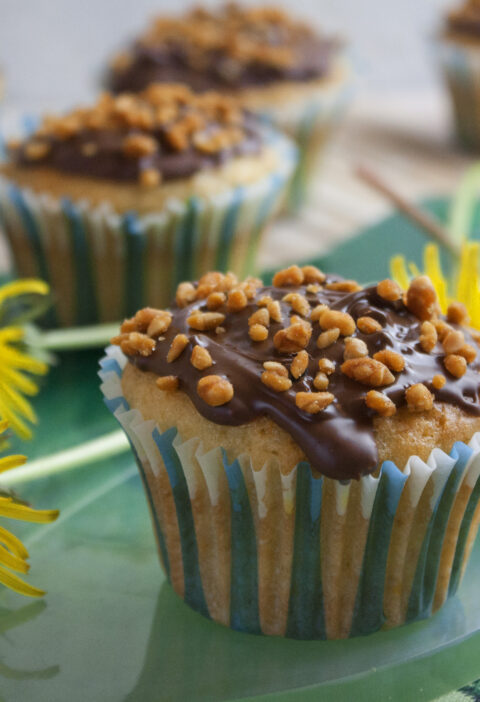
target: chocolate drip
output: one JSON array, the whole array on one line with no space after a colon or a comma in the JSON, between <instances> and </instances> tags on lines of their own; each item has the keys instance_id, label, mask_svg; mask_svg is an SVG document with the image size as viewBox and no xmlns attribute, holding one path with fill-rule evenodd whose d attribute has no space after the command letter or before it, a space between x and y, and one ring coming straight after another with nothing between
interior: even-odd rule
<instances>
[{"instance_id":1,"label":"chocolate drip","mask_svg":"<svg viewBox=\"0 0 480 702\"><path fill-rule=\"evenodd\" d=\"M226 313L223 333L195 331L188 326L187 319L195 308L204 308L205 300L200 300L182 309L174 306L171 326L150 357L132 356L129 360L143 371L150 371L158 375L177 375L180 380L180 388L187 393L199 412L210 421L224 425L241 425L265 414L290 434L303 450L315 471L338 480L356 479L377 469L378 458L373 429L374 412L365 405L364 396L370 388L346 377L340 370L345 346L342 338L326 349L318 349L316 343L321 330L319 323L314 323L312 336L307 348L309 359L308 371L285 392L276 392L261 382L263 363L273 359L289 366L295 354L279 354L273 343L274 334L286 325L292 312L291 306L281 299L291 290L304 294L312 307L325 302L331 309L349 313L355 320L363 316L371 316L383 326L382 330L371 334L363 334L357 329L355 335L366 343L370 356L382 349L390 349L401 354L405 360L405 370L394 374L395 380L391 385L380 388L399 408L405 404L405 389L416 383L424 383L439 401L453 404L469 414L480 415L479 392L480 387L479 360L469 365L463 377L455 378L445 371L443 361L445 354L439 342L431 353L424 352L419 343L421 322L408 311L401 302L388 302L377 294L375 285L355 293L343 293L322 288L318 293L308 293L305 285L293 288L262 288L241 312L227 312L226 308L218 310ZM335 397L335 401L320 413L312 415L300 410L295 403L295 393L301 391L315 391L313 380L318 370L318 360L324 356L336 363L336 371L331 375L328 389ZM266 294L281 303L283 323L270 322L268 340L258 343L251 340L248 333L248 317L258 309L256 301ZM199 378L211 374L225 376L234 386L234 398L223 406L211 407L198 396L196 389ZM208 349L215 365L201 372L194 368L190 361L191 350L196 343ZM177 333L187 334L190 343L176 361L167 364L166 356L172 340ZM446 383L442 389L434 389L431 382L434 374L445 374ZM462 326L467 342L472 342L468 331Z\"/></svg>"}]
</instances>

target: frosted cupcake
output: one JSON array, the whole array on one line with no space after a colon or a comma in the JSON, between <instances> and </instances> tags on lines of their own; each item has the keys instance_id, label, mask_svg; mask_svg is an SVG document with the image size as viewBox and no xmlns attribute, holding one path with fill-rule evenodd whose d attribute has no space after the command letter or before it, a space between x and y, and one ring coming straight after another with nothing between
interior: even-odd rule
<instances>
[{"instance_id":1,"label":"frosted cupcake","mask_svg":"<svg viewBox=\"0 0 480 702\"><path fill-rule=\"evenodd\" d=\"M10 145L8 162L0 166L0 216L12 250L18 275L45 278L51 285L56 301L56 322L65 325L119 320L144 305L167 306L179 282L189 277L197 277L214 267L244 275L252 270L261 233L280 205L296 160L295 148L287 138L263 126L232 99L212 92L196 95L183 85L153 85L140 94L102 95L92 107L79 108L63 116L47 116L34 134Z\"/></svg>"},{"instance_id":2,"label":"frosted cupcake","mask_svg":"<svg viewBox=\"0 0 480 702\"><path fill-rule=\"evenodd\" d=\"M102 387L107 404L129 435L144 482L164 569L174 589L191 606L216 621L241 631L299 638L346 638L428 617L456 592L476 536L480 514L480 424L478 334L470 330L464 307L452 304L445 319L438 313L435 291L425 276L414 280L405 294L390 280L365 288L310 267L293 266L276 274L271 288L252 278L240 283L232 275L208 274L195 283L182 283L170 310L143 309L125 322L102 364Z\"/></svg>"},{"instance_id":3,"label":"frosted cupcake","mask_svg":"<svg viewBox=\"0 0 480 702\"><path fill-rule=\"evenodd\" d=\"M438 52L444 77L450 93L457 136L459 140L467 149L480 150L480 0L468 0L449 13L439 40Z\"/></svg>"},{"instance_id":4,"label":"frosted cupcake","mask_svg":"<svg viewBox=\"0 0 480 702\"><path fill-rule=\"evenodd\" d=\"M307 24L293 19L277 7L244 8L231 3L216 9L196 8L178 17L158 17L130 48L118 55L112 62L109 83L114 90L138 91L153 81L183 81L197 91L214 90L241 96L248 105L270 119L280 128L295 138L300 149L300 159L290 193L290 205L297 208L305 199L316 165L333 130L337 125L346 105L351 83L350 69L345 59L343 48L338 40L316 32Z\"/></svg>"}]
</instances>

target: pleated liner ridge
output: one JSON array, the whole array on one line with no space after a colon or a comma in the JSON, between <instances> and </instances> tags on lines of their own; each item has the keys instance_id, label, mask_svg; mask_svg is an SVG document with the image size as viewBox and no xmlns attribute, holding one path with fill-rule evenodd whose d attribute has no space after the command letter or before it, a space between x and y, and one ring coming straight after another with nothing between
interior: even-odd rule
<instances>
[{"instance_id":1,"label":"pleated liner ridge","mask_svg":"<svg viewBox=\"0 0 480 702\"><path fill-rule=\"evenodd\" d=\"M173 588L191 607L214 620L239 631L304 639L348 638L428 617L456 592L474 543L480 518L480 434L475 435L468 446L458 441L449 456L435 448L426 463L412 456L403 472L392 462L384 462L377 478L369 476L345 485L331 479L313 477L308 463L300 463L286 476L272 462L256 472L246 454L230 462L221 446L205 454L198 438L182 441L175 428L160 432L153 421L146 421L138 410L131 410L122 394L120 379L126 359L117 347L110 347L101 362L102 389L107 405L125 430L135 455L144 484L163 567Z\"/></svg>"}]
</instances>

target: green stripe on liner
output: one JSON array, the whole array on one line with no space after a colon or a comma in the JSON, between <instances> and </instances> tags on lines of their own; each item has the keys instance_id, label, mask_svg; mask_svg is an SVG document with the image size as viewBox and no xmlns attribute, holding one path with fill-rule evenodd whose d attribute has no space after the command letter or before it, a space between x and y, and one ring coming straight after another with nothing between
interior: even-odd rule
<instances>
[{"instance_id":1,"label":"green stripe on liner","mask_svg":"<svg viewBox=\"0 0 480 702\"><path fill-rule=\"evenodd\" d=\"M237 459L230 466L226 456L226 452L222 449L223 463L229 486L231 505L231 585L230 626L239 631L254 633L261 633L259 616L258 593L258 573L256 539L256 535L250 503L241 468Z\"/></svg>"},{"instance_id":2,"label":"green stripe on liner","mask_svg":"<svg viewBox=\"0 0 480 702\"><path fill-rule=\"evenodd\" d=\"M196 197L191 197L187 203L187 211L179 221L174 236L174 249L175 253L174 276L174 285L173 289L175 290L179 283L186 280L193 280L195 268L194 263L194 257L196 253L196 241L198 237L198 218L201 207L200 199Z\"/></svg>"},{"instance_id":3,"label":"green stripe on liner","mask_svg":"<svg viewBox=\"0 0 480 702\"><path fill-rule=\"evenodd\" d=\"M350 636L356 636L368 634L380 629L385 620L383 608L387 560L393 524L398 505L407 476L399 470L394 463L387 461L382 466L380 476L370 520L360 580L357 593Z\"/></svg>"},{"instance_id":4,"label":"green stripe on liner","mask_svg":"<svg viewBox=\"0 0 480 702\"><path fill-rule=\"evenodd\" d=\"M456 442L449 455L456 461L435 506L427 528L419 557L407 610L406 623L430 616L437 582L441 551L443 546L444 537L451 511L458 489L459 484L469 459L472 454L472 450L464 444Z\"/></svg>"},{"instance_id":5,"label":"green stripe on liner","mask_svg":"<svg viewBox=\"0 0 480 702\"><path fill-rule=\"evenodd\" d=\"M89 246L82 217L77 209L69 199L62 199L61 205L68 224L72 242L72 261L75 272L76 314L76 323L80 325L98 322L98 309L92 272L92 262L90 258Z\"/></svg>"},{"instance_id":6,"label":"green stripe on liner","mask_svg":"<svg viewBox=\"0 0 480 702\"><path fill-rule=\"evenodd\" d=\"M218 242L218 248L216 260L216 269L220 271L226 271L229 266L229 261L232 241L236 233L236 228L240 207L244 201L245 189L241 186L234 189L232 200L230 205L226 211L221 226L220 236Z\"/></svg>"},{"instance_id":7,"label":"green stripe on liner","mask_svg":"<svg viewBox=\"0 0 480 702\"><path fill-rule=\"evenodd\" d=\"M468 502L462 522L459 533L449 585L448 596L454 595L456 592L460 583L465 552L466 545L473 518L480 498L480 476L476 483Z\"/></svg>"},{"instance_id":8,"label":"green stripe on liner","mask_svg":"<svg viewBox=\"0 0 480 702\"><path fill-rule=\"evenodd\" d=\"M149 302L145 300L144 287L144 263L146 244L146 236L136 214L132 212L128 212L123 218L123 227L126 237L126 246L125 269L124 312L125 316L132 316Z\"/></svg>"},{"instance_id":9,"label":"green stripe on liner","mask_svg":"<svg viewBox=\"0 0 480 702\"><path fill-rule=\"evenodd\" d=\"M286 635L293 638L312 639L326 639L321 569L320 533L323 479L314 478L309 463L303 462L297 465L295 531L290 596Z\"/></svg>"},{"instance_id":10,"label":"green stripe on liner","mask_svg":"<svg viewBox=\"0 0 480 702\"><path fill-rule=\"evenodd\" d=\"M173 443L178 431L173 427L162 434L155 428L152 435L162 457L169 479L174 499L180 536L185 585L184 599L192 607L208 618L209 614L204 595L199 566L198 551L194 522L189 494L185 476Z\"/></svg>"},{"instance_id":11,"label":"green stripe on liner","mask_svg":"<svg viewBox=\"0 0 480 702\"><path fill-rule=\"evenodd\" d=\"M278 198L280 189L284 182L285 178L279 174L272 174L270 179L271 185L266 196L262 200L258 208L255 224L251 228L246 259L244 264L243 275L245 276L256 272L256 268L255 263L260 236L266 224L276 200Z\"/></svg>"},{"instance_id":12,"label":"green stripe on liner","mask_svg":"<svg viewBox=\"0 0 480 702\"><path fill-rule=\"evenodd\" d=\"M13 203L17 209L21 218L28 238L30 242L30 246L33 251L33 256L37 263L39 272L39 277L50 284L50 278L39 227L31 210L27 203L21 190L15 186L11 185L8 188L8 193ZM56 325L57 321L54 309L50 309L42 319L48 325Z\"/></svg>"},{"instance_id":13,"label":"green stripe on liner","mask_svg":"<svg viewBox=\"0 0 480 702\"><path fill-rule=\"evenodd\" d=\"M300 208L306 198L307 191L308 169L308 160L310 156L308 152L312 131L315 125L318 112L318 108L310 106L302 120L295 136L295 140L298 146L299 159L291 181L288 193L288 206L289 210L294 211Z\"/></svg>"}]
</instances>

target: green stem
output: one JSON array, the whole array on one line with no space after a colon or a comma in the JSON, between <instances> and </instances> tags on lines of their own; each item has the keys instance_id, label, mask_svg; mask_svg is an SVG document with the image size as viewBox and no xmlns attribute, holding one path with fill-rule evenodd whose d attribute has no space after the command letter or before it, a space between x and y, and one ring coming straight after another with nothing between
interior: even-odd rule
<instances>
[{"instance_id":1,"label":"green stem","mask_svg":"<svg viewBox=\"0 0 480 702\"><path fill-rule=\"evenodd\" d=\"M109 344L111 338L119 333L120 322L102 324L89 326L48 331L41 331L36 328L30 328L26 338L27 343L34 348L49 351L58 351L77 350L89 348L103 347Z\"/></svg>"},{"instance_id":2,"label":"green stem","mask_svg":"<svg viewBox=\"0 0 480 702\"><path fill-rule=\"evenodd\" d=\"M0 484L5 485L17 485L26 481L45 477L57 473L83 466L121 454L129 449L129 443L123 431L117 430L93 440L86 442L74 447L32 461L23 466L10 470L0 476Z\"/></svg>"}]
</instances>

